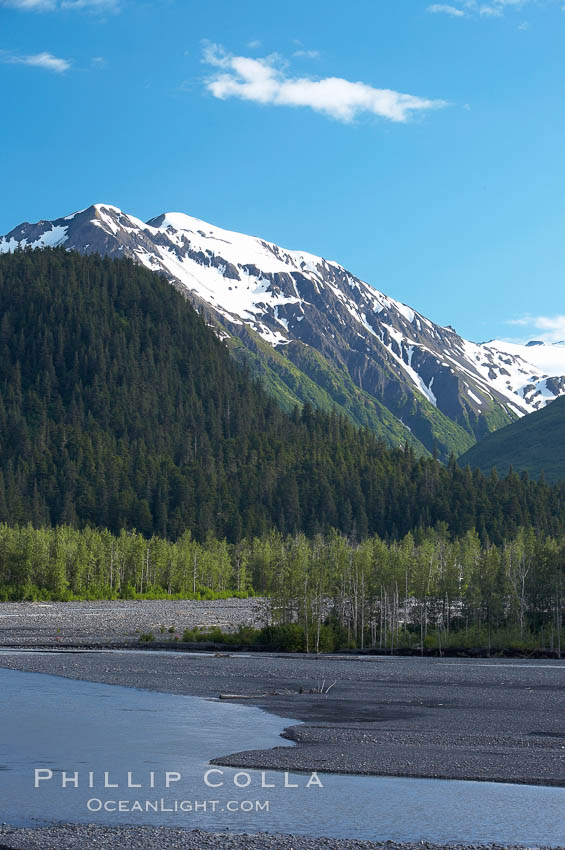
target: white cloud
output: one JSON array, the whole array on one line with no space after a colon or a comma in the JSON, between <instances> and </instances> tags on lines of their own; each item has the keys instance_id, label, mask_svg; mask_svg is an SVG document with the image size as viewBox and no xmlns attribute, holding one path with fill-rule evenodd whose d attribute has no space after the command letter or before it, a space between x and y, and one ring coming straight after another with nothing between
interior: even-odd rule
<instances>
[{"instance_id":1,"label":"white cloud","mask_svg":"<svg viewBox=\"0 0 565 850\"><path fill-rule=\"evenodd\" d=\"M308 58L312 59L319 58L320 54L319 50L310 50L301 48L297 50L292 54L295 57L301 57Z\"/></svg>"},{"instance_id":2,"label":"white cloud","mask_svg":"<svg viewBox=\"0 0 565 850\"><path fill-rule=\"evenodd\" d=\"M94 11L114 11L118 9L119 5L119 0L61 0L60 5L61 9L66 9L79 10L84 9Z\"/></svg>"},{"instance_id":3,"label":"white cloud","mask_svg":"<svg viewBox=\"0 0 565 850\"><path fill-rule=\"evenodd\" d=\"M473 2L472 6L479 6L479 14L486 15L502 16L506 9L512 8L516 10L519 10L527 5L537 4L537 0L490 0L490 2L478 4Z\"/></svg>"},{"instance_id":4,"label":"white cloud","mask_svg":"<svg viewBox=\"0 0 565 850\"><path fill-rule=\"evenodd\" d=\"M96 12L116 11L119 7L120 0L0 0L0 6L17 9L23 11L33 11L44 12L64 10L84 10Z\"/></svg>"},{"instance_id":5,"label":"white cloud","mask_svg":"<svg viewBox=\"0 0 565 850\"><path fill-rule=\"evenodd\" d=\"M259 59L230 55L217 45L209 44L204 49L203 62L214 67L214 73L205 81L206 88L215 97L223 100L232 97L267 105L307 107L346 123L352 122L359 114L368 113L396 122L406 122L413 114L440 108L447 105L444 101L427 99L386 89L378 89L362 82L353 82L337 77L318 79L307 77L291 77L286 72L286 68L277 55Z\"/></svg>"},{"instance_id":6,"label":"white cloud","mask_svg":"<svg viewBox=\"0 0 565 850\"><path fill-rule=\"evenodd\" d=\"M435 3L427 7L427 11L433 13L441 13L457 17L503 18L506 12L511 10L517 12L528 6L540 6L551 5L558 0L453 0L449 3Z\"/></svg>"},{"instance_id":7,"label":"white cloud","mask_svg":"<svg viewBox=\"0 0 565 850\"><path fill-rule=\"evenodd\" d=\"M520 340L521 342L531 340L533 335L538 339L544 342L549 343L559 342L565 340L565 315L545 316L535 316L528 315L515 319L507 320L507 324L531 329L526 337Z\"/></svg>"},{"instance_id":8,"label":"white cloud","mask_svg":"<svg viewBox=\"0 0 565 850\"><path fill-rule=\"evenodd\" d=\"M28 11L28 10L35 11L50 11L56 8L55 0L0 0L0 5L7 7Z\"/></svg>"},{"instance_id":9,"label":"white cloud","mask_svg":"<svg viewBox=\"0 0 565 850\"><path fill-rule=\"evenodd\" d=\"M57 57L47 52L22 56L11 54L1 54L0 59L3 63L12 64L20 64L43 69L58 73L63 73L71 68L71 62L65 59Z\"/></svg>"},{"instance_id":10,"label":"white cloud","mask_svg":"<svg viewBox=\"0 0 565 850\"><path fill-rule=\"evenodd\" d=\"M292 54L293 57L298 57L315 59L320 57L320 52L316 50L307 49L304 44L300 39L294 39L293 42L296 48Z\"/></svg>"},{"instance_id":11,"label":"white cloud","mask_svg":"<svg viewBox=\"0 0 565 850\"><path fill-rule=\"evenodd\" d=\"M446 4L433 4L427 7L427 12L435 14L439 14L443 13L455 17L462 17L466 14L463 10L454 6Z\"/></svg>"}]
</instances>

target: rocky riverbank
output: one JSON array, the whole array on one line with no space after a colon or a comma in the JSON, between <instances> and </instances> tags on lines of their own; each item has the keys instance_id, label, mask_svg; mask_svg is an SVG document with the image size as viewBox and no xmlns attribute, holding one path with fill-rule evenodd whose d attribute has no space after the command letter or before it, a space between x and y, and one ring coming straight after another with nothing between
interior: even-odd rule
<instances>
[{"instance_id":1,"label":"rocky riverbank","mask_svg":"<svg viewBox=\"0 0 565 850\"><path fill-rule=\"evenodd\" d=\"M299 656L258 653L169 653L144 651L136 633L171 626L262 624L266 604L260 600L229 600L218 602L61 603L0 607L2 644L29 647L27 652L0 651L0 667L156 691L217 698L224 694L300 723L288 727L285 733L297 746L234 753L218 752L215 763L249 768L481 780L565 786L565 662L549 660L387 658L370 656ZM213 850L317 850L324 847L339 850L432 850L433 844L386 844L284 835L224 835L170 828L92 826L64 824L40 830L0 827L0 846L22 850L151 849ZM97 646L97 651L63 649L65 640L75 646ZM108 643L125 646L124 651L104 651ZM48 652L29 651L35 644L50 647Z\"/></svg>"},{"instance_id":2,"label":"rocky riverbank","mask_svg":"<svg viewBox=\"0 0 565 850\"><path fill-rule=\"evenodd\" d=\"M223 694L286 718L294 718L303 724L288 727L286 733L298 746L235 753L219 752L215 763L268 770L317 771L491 781L565 786L565 662L357 657L327 657L236 653L157 653L139 648L135 651L80 651L0 653L1 667L139 688L218 699ZM328 693L315 693L333 685Z\"/></svg>"},{"instance_id":3,"label":"rocky riverbank","mask_svg":"<svg viewBox=\"0 0 565 850\"><path fill-rule=\"evenodd\" d=\"M209 833L199 830L186 830L162 827L115 827L63 824L58 826L41 829L13 829L8 826L0 827L0 850L74 850L125 850L227 850L532 850L528 848L510 847L498 844L482 845L437 845L425 842L400 844L395 842L375 843L367 841L348 840L262 833L254 835L239 835L231 833Z\"/></svg>"}]
</instances>

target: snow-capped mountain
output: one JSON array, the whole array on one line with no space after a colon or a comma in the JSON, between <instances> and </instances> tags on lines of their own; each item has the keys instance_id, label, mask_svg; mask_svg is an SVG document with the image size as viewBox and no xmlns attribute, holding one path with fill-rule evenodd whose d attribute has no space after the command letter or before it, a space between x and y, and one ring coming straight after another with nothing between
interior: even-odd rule
<instances>
[{"instance_id":1,"label":"snow-capped mountain","mask_svg":"<svg viewBox=\"0 0 565 850\"><path fill-rule=\"evenodd\" d=\"M502 340L493 340L482 346L496 349L497 351L506 353L512 359L519 358L525 362L533 365L538 374L542 376L539 380L526 384L517 390L518 394L527 401L529 406L539 409L556 397L563 394L562 381L561 376L565 374L565 341L553 343L545 343L541 341L533 340L525 344L518 344Z\"/></svg>"},{"instance_id":2,"label":"snow-capped mountain","mask_svg":"<svg viewBox=\"0 0 565 850\"><path fill-rule=\"evenodd\" d=\"M451 450L460 453L487 432L539 408L565 391L565 347L554 346L548 360L546 346L515 346L497 341L481 345L464 340L451 327L440 327L416 311L373 288L336 263L301 251L287 250L259 238L227 231L181 213L165 213L145 223L113 206L99 204L60 219L20 225L0 240L0 252L61 245L85 253L128 257L165 276L207 314L237 355L248 363L287 405L308 400L327 406L334 405L359 422L381 431L390 442L410 441L446 456Z\"/></svg>"}]
</instances>

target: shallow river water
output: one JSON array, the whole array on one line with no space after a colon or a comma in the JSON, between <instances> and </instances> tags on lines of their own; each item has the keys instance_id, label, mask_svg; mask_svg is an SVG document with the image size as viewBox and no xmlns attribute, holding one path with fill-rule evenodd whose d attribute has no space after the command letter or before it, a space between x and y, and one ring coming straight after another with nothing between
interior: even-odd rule
<instances>
[{"instance_id":1,"label":"shallow river water","mask_svg":"<svg viewBox=\"0 0 565 850\"><path fill-rule=\"evenodd\" d=\"M238 751L291 745L279 737L283 728L297 722L273 716L257 708L192 697L167 694L0 669L0 820L15 825L38 825L55 821L165 825L239 832L273 831L379 840L455 842L490 842L557 845L565 842L565 789L504 784L318 774L322 787L308 775L290 774L278 773L221 768L207 775L210 759Z\"/></svg>"}]
</instances>

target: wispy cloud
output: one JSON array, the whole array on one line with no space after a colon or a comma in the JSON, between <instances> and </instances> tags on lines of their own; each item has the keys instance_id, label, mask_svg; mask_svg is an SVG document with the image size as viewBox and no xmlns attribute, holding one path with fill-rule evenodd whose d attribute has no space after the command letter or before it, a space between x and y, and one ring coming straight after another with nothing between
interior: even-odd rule
<instances>
[{"instance_id":1,"label":"wispy cloud","mask_svg":"<svg viewBox=\"0 0 565 850\"><path fill-rule=\"evenodd\" d=\"M293 57L315 59L320 57L320 50L307 49L303 42L298 39L294 39L295 50L292 54Z\"/></svg>"},{"instance_id":2,"label":"wispy cloud","mask_svg":"<svg viewBox=\"0 0 565 850\"><path fill-rule=\"evenodd\" d=\"M301 57L306 58L315 59L320 57L320 52L317 50L310 50L301 48L295 51L291 54L295 57Z\"/></svg>"},{"instance_id":3,"label":"wispy cloud","mask_svg":"<svg viewBox=\"0 0 565 850\"><path fill-rule=\"evenodd\" d=\"M82 10L106 12L107 11L117 11L120 5L120 0L61 0L60 5L61 9Z\"/></svg>"},{"instance_id":4,"label":"wispy cloud","mask_svg":"<svg viewBox=\"0 0 565 850\"><path fill-rule=\"evenodd\" d=\"M427 7L427 12L434 14L446 14L453 17L463 17L466 13L461 9L456 7L448 4L433 4Z\"/></svg>"},{"instance_id":5,"label":"wispy cloud","mask_svg":"<svg viewBox=\"0 0 565 850\"><path fill-rule=\"evenodd\" d=\"M479 7L478 12L481 17L503 17L503 7L498 5L495 6L483 6Z\"/></svg>"},{"instance_id":6,"label":"wispy cloud","mask_svg":"<svg viewBox=\"0 0 565 850\"><path fill-rule=\"evenodd\" d=\"M203 62L213 67L214 71L205 83L207 89L213 96L222 100L233 97L265 105L307 107L345 123L350 123L361 114L368 113L396 122L406 122L412 115L447 106L444 101L424 98L385 89L379 89L362 82L354 82L338 77L328 77L320 79L309 77L293 77L288 74L286 64L276 55L258 59L231 55L215 44L207 44L204 49Z\"/></svg>"},{"instance_id":7,"label":"wispy cloud","mask_svg":"<svg viewBox=\"0 0 565 850\"><path fill-rule=\"evenodd\" d=\"M0 0L0 5L6 7L18 9L26 11L50 11L56 7L54 0Z\"/></svg>"},{"instance_id":8,"label":"wispy cloud","mask_svg":"<svg viewBox=\"0 0 565 850\"><path fill-rule=\"evenodd\" d=\"M0 6L11 8L23 11L50 12L64 10L82 10L94 12L100 12L117 11L120 5L120 0L0 0Z\"/></svg>"},{"instance_id":9,"label":"wispy cloud","mask_svg":"<svg viewBox=\"0 0 565 850\"><path fill-rule=\"evenodd\" d=\"M58 73L63 73L67 71L71 68L71 61L55 56L50 53L46 52L28 55L20 55L0 52L0 61L6 64L19 64L38 68Z\"/></svg>"},{"instance_id":10,"label":"wispy cloud","mask_svg":"<svg viewBox=\"0 0 565 850\"><path fill-rule=\"evenodd\" d=\"M536 316L526 315L519 318L507 320L506 324L530 329L524 339L519 341L526 341L531 339L534 334L535 338L548 343L559 342L565 340L565 315L545 316Z\"/></svg>"},{"instance_id":11,"label":"wispy cloud","mask_svg":"<svg viewBox=\"0 0 565 850\"><path fill-rule=\"evenodd\" d=\"M434 14L445 14L456 18L469 17L492 18L502 18L508 10L519 11L527 6L552 5L557 0L546 0L542 3L538 0L453 0L449 3L435 3L428 6L427 11Z\"/></svg>"}]
</instances>

